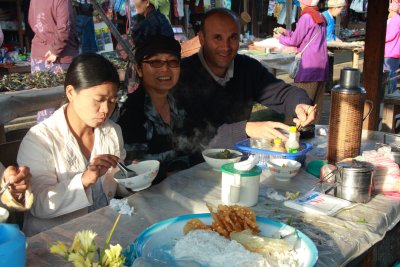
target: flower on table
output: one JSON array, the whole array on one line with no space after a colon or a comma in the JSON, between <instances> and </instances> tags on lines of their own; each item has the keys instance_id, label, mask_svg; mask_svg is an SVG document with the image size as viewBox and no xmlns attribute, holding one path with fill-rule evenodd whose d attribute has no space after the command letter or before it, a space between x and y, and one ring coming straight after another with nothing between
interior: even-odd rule
<instances>
[{"instance_id":1,"label":"flower on table","mask_svg":"<svg viewBox=\"0 0 400 267\"><path fill-rule=\"evenodd\" d=\"M118 244L114 246L112 245L110 245L110 249L106 249L105 251L105 255L102 260L102 266L123 266L125 258L121 255L122 249L122 247Z\"/></svg>"},{"instance_id":2,"label":"flower on table","mask_svg":"<svg viewBox=\"0 0 400 267\"><path fill-rule=\"evenodd\" d=\"M51 253L59 255L65 258L68 256L68 250L65 244L61 242L57 242L57 244L50 247L50 251Z\"/></svg>"},{"instance_id":3,"label":"flower on table","mask_svg":"<svg viewBox=\"0 0 400 267\"><path fill-rule=\"evenodd\" d=\"M119 220L120 214L114 224L113 228L112 228L102 251L98 248L94 240L97 234L91 230L85 230L77 232L69 249L65 243L59 241L50 247L50 252L54 254L62 256L67 261L73 263L77 267L115 267L124 266L125 258L122 254L122 248L119 244L113 245L109 244L112 234ZM109 245L108 249L105 248Z\"/></svg>"}]
</instances>

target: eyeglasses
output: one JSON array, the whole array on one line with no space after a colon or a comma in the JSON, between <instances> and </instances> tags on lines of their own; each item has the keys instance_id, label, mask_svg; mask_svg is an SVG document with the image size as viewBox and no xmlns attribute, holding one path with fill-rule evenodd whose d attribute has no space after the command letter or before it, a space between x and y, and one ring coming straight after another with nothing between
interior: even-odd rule
<instances>
[{"instance_id":1,"label":"eyeglasses","mask_svg":"<svg viewBox=\"0 0 400 267\"><path fill-rule=\"evenodd\" d=\"M143 61L141 62L146 63L150 65L151 67L156 68L162 68L166 63L168 67L173 68L178 68L180 65L180 61L175 59L171 60L151 60Z\"/></svg>"}]
</instances>

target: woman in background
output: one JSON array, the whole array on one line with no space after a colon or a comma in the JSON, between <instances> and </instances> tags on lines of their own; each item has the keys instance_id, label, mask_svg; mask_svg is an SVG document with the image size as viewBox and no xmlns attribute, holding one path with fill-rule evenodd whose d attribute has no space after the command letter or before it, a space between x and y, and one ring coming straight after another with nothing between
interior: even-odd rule
<instances>
[{"instance_id":1,"label":"woman in background","mask_svg":"<svg viewBox=\"0 0 400 267\"><path fill-rule=\"evenodd\" d=\"M115 168L118 161L126 158L120 127L108 119L115 107L119 85L119 76L113 65L105 58L96 54L82 54L74 59L69 68L65 80L64 87L68 103L57 110L46 120L31 128L23 140L20 147L17 160L19 165L29 166L32 174L31 185L36 200L30 211L25 214L23 230L29 237L40 232L107 205L116 192L117 184L114 180L111 168Z\"/></svg>"},{"instance_id":2,"label":"woman in background","mask_svg":"<svg viewBox=\"0 0 400 267\"><path fill-rule=\"evenodd\" d=\"M395 2L391 2L389 8L389 13L387 23L385 44L384 61L384 69L390 71L389 78L390 80L388 93L393 95L400 96L400 92L397 88L397 77L400 73L398 72L400 63L400 17L399 12L400 5Z\"/></svg>"},{"instance_id":3,"label":"woman in background","mask_svg":"<svg viewBox=\"0 0 400 267\"><path fill-rule=\"evenodd\" d=\"M296 25L296 31L290 31L283 28L277 28L278 32L273 36L279 39L279 42L284 45L297 47L297 52L301 52L309 42L309 46L303 51L301 62L298 73L294 79L294 85L301 88L305 89L309 97L313 100L313 104L318 104L318 108L322 110L323 102L323 96L325 88L325 83L328 79L328 54L326 38L326 26L327 24L321 13L319 13L317 5L320 0L299 0L301 9L302 9L301 15ZM316 124L320 120L321 114L317 114L315 121Z\"/></svg>"},{"instance_id":4,"label":"woman in background","mask_svg":"<svg viewBox=\"0 0 400 267\"><path fill-rule=\"evenodd\" d=\"M137 13L131 35L136 46L138 46L141 42L145 42L148 37L156 35L162 35L170 37L173 37L174 35L171 25L168 19L170 8L170 1L166 0L133 0L136 12Z\"/></svg>"},{"instance_id":5,"label":"woman in background","mask_svg":"<svg viewBox=\"0 0 400 267\"><path fill-rule=\"evenodd\" d=\"M75 23L72 8L71 0L50 0L46 1L38 0L31 0L30 4L28 17L30 26L34 32L34 36L31 47L31 72L43 71L47 71L55 73L61 73L68 68L74 57L78 55L79 51L79 44L75 29Z\"/></svg>"}]
</instances>

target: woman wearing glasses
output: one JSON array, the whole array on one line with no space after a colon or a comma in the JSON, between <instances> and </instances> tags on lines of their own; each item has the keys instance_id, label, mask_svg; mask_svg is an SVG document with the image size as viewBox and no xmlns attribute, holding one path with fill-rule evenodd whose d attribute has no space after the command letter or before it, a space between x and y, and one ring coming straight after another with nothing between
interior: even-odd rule
<instances>
[{"instance_id":1,"label":"woman wearing glasses","mask_svg":"<svg viewBox=\"0 0 400 267\"><path fill-rule=\"evenodd\" d=\"M147 160L154 159L161 162L159 173L153 183L156 184L162 180L171 172L183 169L188 167L188 162L185 157L181 156L177 150L173 136L183 128L184 112L177 107L174 99L170 93L171 89L175 86L178 80L180 72L180 54L181 50L180 45L174 38L161 35L148 37L141 46L137 47L135 56L136 62L135 68L140 80L140 84L138 89L129 95L124 105L121 110L120 116L117 122L121 127L127 153L127 161L136 160Z\"/></svg>"}]
</instances>

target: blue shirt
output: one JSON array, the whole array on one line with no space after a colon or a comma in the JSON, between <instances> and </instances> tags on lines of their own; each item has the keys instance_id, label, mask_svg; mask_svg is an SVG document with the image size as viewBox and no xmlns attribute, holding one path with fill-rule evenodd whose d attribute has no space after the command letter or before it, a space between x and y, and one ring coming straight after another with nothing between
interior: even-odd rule
<instances>
[{"instance_id":1,"label":"blue shirt","mask_svg":"<svg viewBox=\"0 0 400 267\"><path fill-rule=\"evenodd\" d=\"M332 15L327 10L321 14L325 17L327 21L326 34L326 38L327 42L331 42L336 40L337 38L337 37L334 32L335 30L335 21Z\"/></svg>"}]
</instances>

